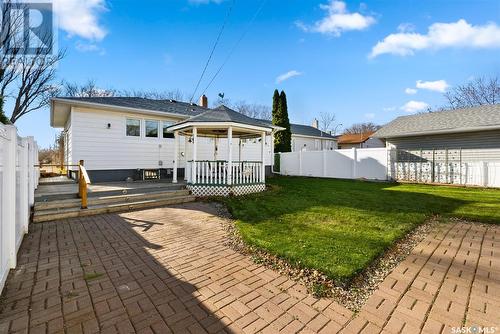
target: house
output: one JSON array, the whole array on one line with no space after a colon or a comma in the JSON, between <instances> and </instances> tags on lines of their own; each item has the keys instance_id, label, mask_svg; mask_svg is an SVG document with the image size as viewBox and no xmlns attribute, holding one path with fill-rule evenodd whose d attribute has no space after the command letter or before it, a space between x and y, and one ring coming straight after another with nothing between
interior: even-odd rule
<instances>
[{"instance_id":1,"label":"house","mask_svg":"<svg viewBox=\"0 0 500 334\"><path fill-rule=\"evenodd\" d=\"M350 134L344 134L338 137L338 149L364 148L376 148L385 147L385 142L381 139L373 137L374 131L369 132Z\"/></svg>"},{"instance_id":2,"label":"house","mask_svg":"<svg viewBox=\"0 0 500 334\"><path fill-rule=\"evenodd\" d=\"M223 106L213 109L207 108L208 102L205 96L201 96L200 105L172 100L156 100L132 97L79 97L55 98L51 100L50 123L52 127L63 128L65 139L65 164L72 165L70 173L75 177L78 161L83 160L92 182L111 181L122 181L128 179L140 180L149 178L172 179L178 176L189 180L193 175L189 173L193 161L212 162L207 166L194 166L198 168L212 168L216 161L241 162L250 166L243 171L248 174L254 171L259 178L271 172L273 160L273 134L281 128L273 126L271 122L250 118ZM325 148L335 146L335 139L314 127L292 124L292 140L308 147ZM262 162L266 173L261 173L261 169L249 162ZM173 135L177 130L178 138ZM220 166L226 170L229 166Z\"/></svg>"},{"instance_id":3,"label":"house","mask_svg":"<svg viewBox=\"0 0 500 334\"><path fill-rule=\"evenodd\" d=\"M500 104L494 104L454 110L428 113L399 117L383 127L374 134L374 138L385 139L387 147L407 150L430 149L488 149L493 148L500 149Z\"/></svg>"},{"instance_id":4,"label":"house","mask_svg":"<svg viewBox=\"0 0 500 334\"><path fill-rule=\"evenodd\" d=\"M290 124L290 128L292 136L291 148L292 152L301 151L333 150L337 148L337 138L331 134L320 130L318 120L314 119L311 126L299 124ZM267 120L261 120L270 124L271 122Z\"/></svg>"}]
</instances>

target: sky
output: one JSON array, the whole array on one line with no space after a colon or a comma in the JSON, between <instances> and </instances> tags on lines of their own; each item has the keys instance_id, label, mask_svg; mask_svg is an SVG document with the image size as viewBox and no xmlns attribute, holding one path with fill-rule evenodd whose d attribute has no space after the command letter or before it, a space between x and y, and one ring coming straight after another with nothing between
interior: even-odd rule
<instances>
[{"instance_id":1,"label":"sky","mask_svg":"<svg viewBox=\"0 0 500 334\"><path fill-rule=\"evenodd\" d=\"M420 0L390 1L236 0L54 0L54 12L58 25L58 48L66 50L66 56L57 67L58 81L84 83L92 78L99 87L129 90L180 90L190 99L222 25L226 24L196 96L196 101L219 67L225 62L220 73L206 92L210 105L220 92L232 101L271 105L274 89L284 90L287 95L290 121L296 123L309 124L323 112L336 114L337 132L355 123L368 122L384 124L399 116L410 114L446 104L443 93L455 86L482 76L491 76L500 74L500 1L460 1ZM48 147L59 129L52 129L49 124L49 110L45 109L24 116L16 124L21 135L34 135L40 146ZM8 115L11 101L7 101L6 110Z\"/></svg>"}]
</instances>

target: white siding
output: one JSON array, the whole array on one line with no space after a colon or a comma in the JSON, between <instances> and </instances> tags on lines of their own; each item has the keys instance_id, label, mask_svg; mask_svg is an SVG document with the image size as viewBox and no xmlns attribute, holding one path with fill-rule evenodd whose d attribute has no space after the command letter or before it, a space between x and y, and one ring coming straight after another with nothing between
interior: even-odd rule
<instances>
[{"instance_id":1,"label":"white siding","mask_svg":"<svg viewBox=\"0 0 500 334\"><path fill-rule=\"evenodd\" d=\"M326 150L331 150L337 148L336 141L332 139L322 139L311 137L305 137L296 135L292 135L292 152L301 151L316 151L325 149Z\"/></svg>"},{"instance_id":2,"label":"white siding","mask_svg":"<svg viewBox=\"0 0 500 334\"><path fill-rule=\"evenodd\" d=\"M467 149L500 148L500 130L495 130L493 131L489 131L449 134L418 136L399 138L391 138L387 139L387 147L394 147L400 149L456 149L460 148Z\"/></svg>"},{"instance_id":3,"label":"white siding","mask_svg":"<svg viewBox=\"0 0 500 334\"><path fill-rule=\"evenodd\" d=\"M168 117L158 117L91 109L72 108L70 126L67 127L68 133L68 147L70 152L68 158L70 164L76 164L79 160L83 159L88 170L136 169L173 168L174 139L162 139L160 130L160 138L144 138L144 121L142 121L142 137L126 137L126 118L152 119L162 121L178 121ZM217 139L218 154L214 155L216 139L199 137L197 160L227 160L227 138ZM239 139L233 139L233 160L255 160L260 161L261 144L259 140L244 140L241 144L241 158L240 156ZM179 167L183 169L186 160L192 160L192 144L187 142L186 138L181 136L179 140ZM268 166L271 162L271 139L269 135L266 139L265 156L265 161ZM108 130L108 122L111 126ZM159 161L163 161L161 167Z\"/></svg>"}]
</instances>

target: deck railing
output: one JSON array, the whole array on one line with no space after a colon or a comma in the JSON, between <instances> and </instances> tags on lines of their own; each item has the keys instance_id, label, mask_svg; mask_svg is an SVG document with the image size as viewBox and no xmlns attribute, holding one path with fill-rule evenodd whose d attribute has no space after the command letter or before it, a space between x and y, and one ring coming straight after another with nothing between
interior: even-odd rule
<instances>
[{"instance_id":1,"label":"deck railing","mask_svg":"<svg viewBox=\"0 0 500 334\"><path fill-rule=\"evenodd\" d=\"M262 183L264 179L262 173L262 162L258 161L233 161L231 164L231 174L228 161L220 161L198 160L196 161L188 161L186 170L188 183L191 184L216 185L237 185Z\"/></svg>"}]
</instances>

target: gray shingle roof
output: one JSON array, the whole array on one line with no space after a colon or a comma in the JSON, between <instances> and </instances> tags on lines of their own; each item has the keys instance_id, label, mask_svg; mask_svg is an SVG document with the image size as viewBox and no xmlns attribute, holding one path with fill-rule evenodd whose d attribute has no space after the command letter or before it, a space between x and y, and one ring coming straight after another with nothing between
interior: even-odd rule
<instances>
[{"instance_id":1,"label":"gray shingle roof","mask_svg":"<svg viewBox=\"0 0 500 334\"><path fill-rule=\"evenodd\" d=\"M413 136L432 134L465 132L500 129L500 103L493 105L487 105L469 108L446 111L436 112L399 117L383 127L374 134L373 137L382 138Z\"/></svg>"},{"instance_id":2,"label":"gray shingle roof","mask_svg":"<svg viewBox=\"0 0 500 334\"><path fill-rule=\"evenodd\" d=\"M233 110L223 105L222 105L214 109L210 109L196 116L194 116L182 122L175 124L177 125L188 122L232 122L250 125L268 128L271 128L270 123L266 123L254 118L249 117Z\"/></svg>"},{"instance_id":3,"label":"gray shingle roof","mask_svg":"<svg viewBox=\"0 0 500 334\"><path fill-rule=\"evenodd\" d=\"M159 100L134 97L61 97L57 99L71 100L81 102L94 103L104 105L139 109L164 112L172 113L191 116L193 115L197 115L208 110L195 104L193 104L172 100Z\"/></svg>"},{"instance_id":4,"label":"gray shingle roof","mask_svg":"<svg viewBox=\"0 0 500 334\"><path fill-rule=\"evenodd\" d=\"M197 105L184 102L169 100L159 100L134 97L59 97L57 99L98 104L102 105L156 111L172 113L191 117L189 121L205 121L233 121L253 125L268 127L273 124L271 121L251 118L228 108L223 106L213 109L204 108ZM291 124L291 130L292 134L305 136L320 137L335 139L335 137L311 126L298 124ZM207 113L207 111L216 111L212 113Z\"/></svg>"},{"instance_id":5,"label":"gray shingle roof","mask_svg":"<svg viewBox=\"0 0 500 334\"><path fill-rule=\"evenodd\" d=\"M326 132L324 132L312 126L305 125L299 124L295 124L291 123L290 125L290 129L292 133L292 134L299 135L315 137L322 137L332 139L336 139L336 137ZM272 122L268 120L260 120L263 122L270 124L272 124Z\"/></svg>"}]
</instances>

